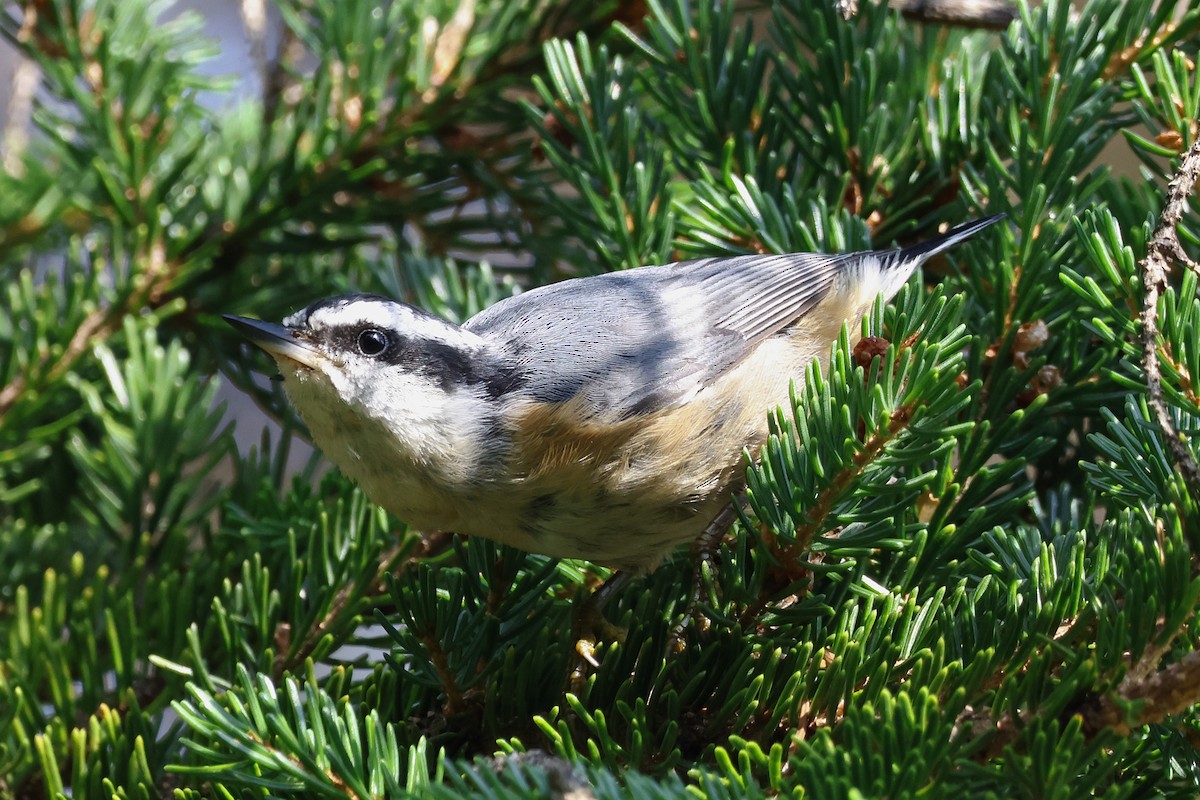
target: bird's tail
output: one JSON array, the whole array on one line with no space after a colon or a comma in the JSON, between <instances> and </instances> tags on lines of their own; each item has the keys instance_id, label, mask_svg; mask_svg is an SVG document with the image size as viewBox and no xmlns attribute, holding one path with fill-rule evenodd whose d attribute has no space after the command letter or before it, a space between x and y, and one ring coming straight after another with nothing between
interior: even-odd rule
<instances>
[{"instance_id":1,"label":"bird's tail","mask_svg":"<svg viewBox=\"0 0 1200 800\"><path fill-rule=\"evenodd\" d=\"M944 234L902 249L899 254L902 261L914 260L921 262L962 242L987 227L1003 219L1006 215L1003 213L960 224Z\"/></svg>"},{"instance_id":2,"label":"bird's tail","mask_svg":"<svg viewBox=\"0 0 1200 800\"><path fill-rule=\"evenodd\" d=\"M884 284L883 292L888 298L892 297L907 280L913 270L931 257L951 248L1004 218L1006 214L1003 213L964 223L941 235L898 250L880 252L882 280Z\"/></svg>"}]
</instances>

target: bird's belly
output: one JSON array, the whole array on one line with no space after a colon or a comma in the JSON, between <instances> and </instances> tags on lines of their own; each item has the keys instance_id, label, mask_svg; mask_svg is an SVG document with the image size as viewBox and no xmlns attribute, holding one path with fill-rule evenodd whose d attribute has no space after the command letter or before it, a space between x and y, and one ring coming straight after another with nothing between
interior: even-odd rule
<instances>
[{"instance_id":1,"label":"bird's belly","mask_svg":"<svg viewBox=\"0 0 1200 800\"><path fill-rule=\"evenodd\" d=\"M583 559L615 568L642 571L653 569L668 551L699 536L744 479L743 447L757 447L765 436L766 412L734 401L712 406L693 406L613 423L578 423L579 415L567 404L529 406L512 433L508 457L488 471L464 478L419 464L393 448L362 446L354 453L339 453L335 447L322 448L378 504L416 528L480 536L521 549L555 557Z\"/></svg>"},{"instance_id":2,"label":"bird's belly","mask_svg":"<svg viewBox=\"0 0 1200 800\"><path fill-rule=\"evenodd\" d=\"M788 400L788 372L773 364L770 370L747 369L727 377L734 385L716 384L691 403L614 423L580 422L582 415L569 403L528 407L512 435L512 456L503 471L508 485L479 506L483 513L463 523L462 530L548 555L583 559L623 569L651 571L668 551L697 538L743 484L746 464L742 452L748 448L755 455L766 438L768 409Z\"/></svg>"},{"instance_id":3,"label":"bird's belly","mask_svg":"<svg viewBox=\"0 0 1200 800\"><path fill-rule=\"evenodd\" d=\"M740 469L716 469L693 481L611 482L598 475L591 481L563 481L547 475L516 482L458 487L380 480L374 475L350 475L361 484L368 497L414 527L425 531L442 530L487 538L520 549L553 557L582 559L607 566L643 572L655 568L665 554L677 546L695 539L730 499L734 483L740 483Z\"/></svg>"},{"instance_id":4,"label":"bird's belly","mask_svg":"<svg viewBox=\"0 0 1200 800\"><path fill-rule=\"evenodd\" d=\"M577 558L620 569L646 572L656 567L664 555L681 544L694 540L730 499L729 485L712 475L709 492L687 491L681 483L673 493L658 485L615 487L602 485L563 487L558 482L532 483L517 493L522 502L505 514L466 523L466 532L487 537L527 550L556 557Z\"/></svg>"}]
</instances>

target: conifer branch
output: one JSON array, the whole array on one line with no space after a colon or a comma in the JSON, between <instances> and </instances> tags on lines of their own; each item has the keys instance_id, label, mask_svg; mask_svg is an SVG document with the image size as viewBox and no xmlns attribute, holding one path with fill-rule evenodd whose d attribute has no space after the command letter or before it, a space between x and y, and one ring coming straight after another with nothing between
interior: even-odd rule
<instances>
[{"instance_id":1,"label":"conifer branch","mask_svg":"<svg viewBox=\"0 0 1200 800\"><path fill-rule=\"evenodd\" d=\"M1200 466L1172 420L1164 395L1159 351L1158 310L1159 299L1167 287L1167 278L1173 260L1195 271L1200 270L1183 249L1176 229L1183 217L1187 200L1200 176L1200 139L1191 146L1184 156L1178 169L1168 186L1166 202L1153 236L1147 246L1147 254L1139 264L1145 290L1141 318L1142 362L1147 385L1148 402L1154 413L1176 466L1180 471L1194 500L1200 501Z\"/></svg>"},{"instance_id":2,"label":"conifer branch","mask_svg":"<svg viewBox=\"0 0 1200 800\"><path fill-rule=\"evenodd\" d=\"M1106 732L1122 737L1131 735L1135 729L1152 724L1161 724L1169 717L1200 703L1200 651L1189 652L1178 661L1160 670L1155 669L1175 638L1174 634L1165 640L1148 646L1141 658L1129 668L1115 692L1099 695L1088 695L1069 707L1069 714L1081 716L1085 735L1091 738ZM993 718L990 708L967 706L958 717L956 725L969 731L971 737L988 736L987 744L980 757L986 759L998 757L1021 736L1027 722L1011 712ZM1064 621L1054 639L1059 642L1072 632L1072 624ZM1001 684L1004 673L996 673L984 685L990 692Z\"/></svg>"},{"instance_id":3,"label":"conifer branch","mask_svg":"<svg viewBox=\"0 0 1200 800\"><path fill-rule=\"evenodd\" d=\"M1131 45L1113 56L1102 75L1107 81L1127 73L1132 65L1154 50L1170 44L1177 34L1179 23L1179 19L1168 19L1159 30L1148 32Z\"/></svg>"},{"instance_id":4,"label":"conifer branch","mask_svg":"<svg viewBox=\"0 0 1200 800\"><path fill-rule=\"evenodd\" d=\"M161 241L154 241L143 258L147 265L141 274L133 291L127 294L124 302L95 310L85 318L73 334L60 355L54 359L48 352L32 366L17 374L8 383L0 388L0 423L20 398L30 387L30 375L43 376L38 386L51 383L64 377L81 357L120 329L125 316L139 309L156 309L162 304L166 290L179 265L168 263L165 258L165 250Z\"/></svg>"},{"instance_id":5,"label":"conifer branch","mask_svg":"<svg viewBox=\"0 0 1200 800\"><path fill-rule=\"evenodd\" d=\"M1115 695L1104 695L1097 699L1083 713L1085 730L1093 734L1108 729L1120 736L1127 736L1136 728L1149 724L1160 723L1170 716L1179 713L1200 702L1200 651L1192 651L1183 656L1180 660L1143 678L1123 681Z\"/></svg>"},{"instance_id":6,"label":"conifer branch","mask_svg":"<svg viewBox=\"0 0 1200 800\"><path fill-rule=\"evenodd\" d=\"M820 494L808 515L808 524L796 527L795 542L786 549L790 552L801 553L808 549L809 544L833 509L836 500L895 437L909 425L916 411L915 404L907 404L896 408L892 413L885 429L871 435L854 455L850 464L840 471Z\"/></svg>"},{"instance_id":7,"label":"conifer branch","mask_svg":"<svg viewBox=\"0 0 1200 800\"><path fill-rule=\"evenodd\" d=\"M424 647L445 694L446 698L444 713L449 716L462 712L466 707L466 695L459 685L451 666L449 657L442 643L433 632L423 632L418 634L416 638Z\"/></svg>"},{"instance_id":8,"label":"conifer branch","mask_svg":"<svg viewBox=\"0 0 1200 800\"><path fill-rule=\"evenodd\" d=\"M1197 590L1186 465L1200 457L1158 414L1192 438L1199 423L1194 275L1179 268L1195 214L1181 210L1200 156L1188 154L1144 267L1127 247L1129 227L1162 211L1162 192L1097 169L1124 127L1139 121L1158 137L1123 131L1130 152L1155 168L1179 156L1200 112L1200 82L1188 57L1200 39L1200 9L1181 0L1097 0L1024 4L1001 38L979 23L952 34L922 26L953 7L1015 7L1015 0L775 0L762 10L727 1L556 0L282 3L280 37L264 38L263 0L239 0L262 81L262 101L209 76L218 49L199 33L207 7L176 14L161 0L21 0L0 14L0 33L30 57L41 77L20 176L0 168L0 261L10 277L0 315L0 486L0 795L273 794L483 796L908 796L936 784L978 794L1127 792L1199 776L1200 658L1191 652ZM849 252L985 208L1015 211L1003 249L958 249L940 287L912 285L866 321L893 340L837 341L824 379L813 369L793 393L793 413L747 472L748 500L761 526L700 567L714 626L664 658L662 645L692 568L680 558L611 598L626 635L565 695L572 631L564 605L590 577L587 565L524 558L489 541L391 535L390 522L339 474L286 484L287 437L221 471L235 447L213 406L218 372L248 384L262 363L201 327L208 310L237 310L277 320L285 305L357 290L404 296L441 315L463 320L506 293L489 268L458 275L455 259L535 263L520 281L532 288L556 273L743 252ZM368 670L342 662L342 643L384 656ZM1141 393L1143 353L1154 368L1155 412ZM870 361L890 350L905 353L890 370Z\"/></svg>"},{"instance_id":9,"label":"conifer branch","mask_svg":"<svg viewBox=\"0 0 1200 800\"><path fill-rule=\"evenodd\" d=\"M335 629L339 620L349 607L356 610L356 605L353 601L367 596L371 593L384 591L380 583L385 575L392 571L399 556L408 544L402 541L397 543L380 555L377 570L367 581L342 587L334 597L327 612L309 629L299 647L289 655L280 647L273 671L277 678L301 665L313 652L325 634ZM284 631L283 636L286 642L287 635Z\"/></svg>"}]
</instances>

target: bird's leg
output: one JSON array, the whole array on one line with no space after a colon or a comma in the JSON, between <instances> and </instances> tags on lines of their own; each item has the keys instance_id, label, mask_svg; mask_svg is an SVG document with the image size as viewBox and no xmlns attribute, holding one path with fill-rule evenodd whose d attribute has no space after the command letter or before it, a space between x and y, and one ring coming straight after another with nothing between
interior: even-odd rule
<instances>
[{"instance_id":1,"label":"bird's leg","mask_svg":"<svg viewBox=\"0 0 1200 800\"><path fill-rule=\"evenodd\" d=\"M698 628L707 629L709 621L698 609L703 591L704 575L704 566L713 566L713 555L721 545L725 536L732 527L737 518L738 507L744 502L744 495L738 493L709 524L704 531L691 545L691 561L693 568L691 592L684 616L675 627L668 642L668 652L680 652L682 648L682 635L696 617Z\"/></svg>"},{"instance_id":2,"label":"bird's leg","mask_svg":"<svg viewBox=\"0 0 1200 800\"><path fill-rule=\"evenodd\" d=\"M625 631L609 623L602 615L603 608L615 593L626 585L633 575L627 571L618 571L576 606L573 616L572 633L576 651L583 661L592 667L600 667L595 655L596 641L601 638L623 640ZM691 546L693 573L692 585L685 615L675 627L668 641L667 653L680 651L682 634L695 617L699 617L703 626L707 627L707 619L697 610L703 591L703 568L705 564L712 565L713 555L736 520L738 508L744 501L744 495L738 493L709 524ZM582 680L585 667L580 662L573 671L572 682Z\"/></svg>"},{"instance_id":3,"label":"bird's leg","mask_svg":"<svg viewBox=\"0 0 1200 800\"><path fill-rule=\"evenodd\" d=\"M602 584L576 605L573 615L572 632L576 651L584 661L593 667L600 666L594 655L597 638L623 639L625 632L608 622L601 614L606 603L630 580L631 573L623 570L615 573ZM583 665L579 665L571 676L574 680L580 673Z\"/></svg>"}]
</instances>

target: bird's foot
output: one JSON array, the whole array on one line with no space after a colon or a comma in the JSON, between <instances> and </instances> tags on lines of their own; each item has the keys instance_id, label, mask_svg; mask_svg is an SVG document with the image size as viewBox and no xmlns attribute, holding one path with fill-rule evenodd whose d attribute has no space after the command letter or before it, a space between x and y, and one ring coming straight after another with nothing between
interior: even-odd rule
<instances>
[{"instance_id":1,"label":"bird's foot","mask_svg":"<svg viewBox=\"0 0 1200 800\"><path fill-rule=\"evenodd\" d=\"M596 657L597 642L606 640L624 643L627 631L609 622L603 615L603 608L615 593L629 581L630 573L622 571L614 574L575 606L572 623L572 639L579 658L571 674L571 685L575 686L584 679L589 668L597 668L601 665Z\"/></svg>"}]
</instances>

